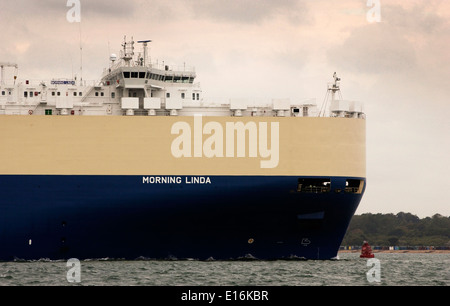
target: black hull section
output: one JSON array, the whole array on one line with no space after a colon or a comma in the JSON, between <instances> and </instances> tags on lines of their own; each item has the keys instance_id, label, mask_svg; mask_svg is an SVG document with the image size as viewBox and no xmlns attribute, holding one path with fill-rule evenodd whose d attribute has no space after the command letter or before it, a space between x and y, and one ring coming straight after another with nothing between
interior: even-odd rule
<instances>
[{"instance_id":1,"label":"black hull section","mask_svg":"<svg viewBox=\"0 0 450 306\"><path fill-rule=\"evenodd\" d=\"M191 258L201 260L212 258L219 260L238 259L249 255L262 260L290 258L331 259L336 256L350 221L358 206L364 192L355 193L345 192L347 179L366 180L362 178L330 177L331 186L327 192L299 192L298 187L299 177L245 176L169 177L115 176L0 176L1 195L0 204L0 260L7 261L17 259L32 260L46 258L53 260L75 258L82 260L103 258L132 260L140 258L159 259L177 258L182 259Z\"/></svg>"}]
</instances>

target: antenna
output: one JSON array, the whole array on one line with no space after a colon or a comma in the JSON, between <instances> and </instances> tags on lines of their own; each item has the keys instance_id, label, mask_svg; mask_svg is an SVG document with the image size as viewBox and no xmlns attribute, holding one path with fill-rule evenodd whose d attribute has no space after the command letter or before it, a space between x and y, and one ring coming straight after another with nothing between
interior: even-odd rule
<instances>
[{"instance_id":1,"label":"antenna","mask_svg":"<svg viewBox=\"0 0 450 306\"><path fill-rule=\"evenodd\" d=\"M127 42L126 37L125 35L124 38L124 43L122 44L123 48L123 55L122 59L126 62L128 67L130 66L130 62L133 58L134 54L134 42L133 37L132 37L130 42Z\"/></svg>"},{"instance_id":2,"label":"antenna","mask_svg":"<svg viewBox=\"0 0 450 306\"><path fill-rule=\"evenodd\" d=\"M342 97L340 91L340 83L341 79L337 77L337 73L335 72L334 71L333 77L335 81L335 82L332 86L332 88L327 89L332 92L332 101L336 100L335 99L335 95L338 91L340 96L342 100Z\"/></svg>"},{"instance_id":3,"label":"antenna","mask_svg":"<svg viewBox=\"0 0 450 306\"><path fill-rule=\"evenodd\" d=\"M71 62L72 74L72 81L74 77L73 66L73 59L71 54L70 60L71 58Z\"/></svg>"},{"instance_id":4,"label":"antenna","mask_svg":"<svg viewBox=\"0 0 450 306\"><path fill-rule=\"evenodd\" d=\"M153 41L149 40L141 40L143 41L138 41L138 43L142 43L143 45L144 52L143 65L145 68L147 60L147 55L148 43Z\"/></svg>"},{"instance_id":5,"label":"antenna","mask_svg":"<svg viewBox=\"0 0 450 306\"><path fill-rule=\"evenodd\" d=\"M341 78L338 77L336 72L335 71L333 75L334 81L334 83L330 83L329 82L327 91L319 116L325 116L326 107L328 104L329 99L328 98L331 92L331 101L335 101L335 96L337 92L338 94L340 99L342 100L342 95L340 89L340 84Z\"/></svg>"},{"instance_id":6,"label":"antenna","mask_svg":"<svg viewBox=\"0 0 450 306\"><path fill-rule=\"evenodd\" d=\"M82 45L82 35L81 22L79 22L80 41L80 85L82 85L83 75L83 62Z\"/></svg>"}]
</instances>

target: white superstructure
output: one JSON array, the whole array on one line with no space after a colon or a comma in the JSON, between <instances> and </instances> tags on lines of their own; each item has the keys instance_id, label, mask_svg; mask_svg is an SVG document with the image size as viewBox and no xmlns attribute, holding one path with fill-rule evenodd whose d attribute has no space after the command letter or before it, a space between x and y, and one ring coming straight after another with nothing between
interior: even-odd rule
<instances>
[{"instance_id":1,"label":"white superstructure","mask_svg":"<svg viewBox=\"0 0 450 306\"><path fill-rule=\"evenodd\" d=\"M191 116L195 115L214 116L267 116L290 117L315 117L321 115L328 116L364 118L363 110L360 103L333 99L339 88L338 81L335 75L335 83L329 90L333 96L331 104L326 113L319 112L315 100L295 101L288 99L274 99L261 103L253 100L233 99L222 102L205 100L199 83L195 83L196 75L195 69L184 65L178 67L156 62L152 63L148 58L147 46L150 40L138 41L143 46L143 53L135 54L135 42L125 40L119 57L113 53L110 57L110 67L105 70L100 81L92 84L74 79L55 79L45 82L17 81L17 71L14 75L14 81L11 85L5 80L3 70L9 67L18 68L18 64L0 63L1 70L0 99L0 115L51 115L74 116L82 115L149 116Z\"/></svg>"}]
</instances>

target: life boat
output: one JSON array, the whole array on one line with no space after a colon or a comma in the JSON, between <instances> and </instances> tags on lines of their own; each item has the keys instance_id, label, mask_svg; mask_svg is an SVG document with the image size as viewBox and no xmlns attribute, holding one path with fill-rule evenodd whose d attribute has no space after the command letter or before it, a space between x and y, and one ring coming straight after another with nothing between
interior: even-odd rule
<instances>
[{"instance_id":1,"label":"life boat","mask_svg":"<svg viewBox=\"0 0 450 306\"><path fill-rule=\"evenodd\" d=\"M374 255L372 251L371 247L368 243L367 241L364 241L361 252L360 258L374 258Z\"/></svg>"}]
</instances>

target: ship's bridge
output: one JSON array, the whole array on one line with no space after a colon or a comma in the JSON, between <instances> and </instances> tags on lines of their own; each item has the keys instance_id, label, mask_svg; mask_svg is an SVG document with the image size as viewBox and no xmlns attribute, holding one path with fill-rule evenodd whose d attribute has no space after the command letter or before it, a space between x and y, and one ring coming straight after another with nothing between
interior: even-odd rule
<instances>
[{"instance_id":1,"label":"ship's bridge","mask_svg":"<svg viewBox=\"0 0 450 306\"><path fill-rule=\"evenodd\" d=\"M145 109L149 107L159 109L164 106L169 109L174 113L177 109L182 109L183 104L192 94L192 100L200 101L200 93L199 84L194 84L196 73L194 68L186 66L185 64L181 66L167 65L164 61L153 63L147 57L147 45L149 40L138 42L143 44L143 57L140 53L136 55L134 49L134 41L127 42L125 38L123 45L123 49L119 58L115 54L111 54L110 59L110 67L104 71L99 88L103 87L113 87L121 104L122 109L127 110L128 114L131 114L133 110Z\"/></svg>"},{"instance_id":2,"label":"ship's bridge","mask_svg":"<svg viewBox=\"0 0 450 306\"><path fill-rule=\"evenodd\" d=\"M151 87L156 88L161 88L171 84L193 84L196 77L196 74L194 70L186 70L181 67L172 68L172 66L164 65L164 69L159 68L157 63L146 67L141 66L129 67L121 67L109 72L104 76L102 81L104 85L110 86L108 85L116 84L117 88L131 89L142 88L142 89Z\"/></svg>"},{"instance_id":3,"label":"ship's bridge","mask_svg":"<svg viewBox=\"0 0 450 306\"><path fill-rule=\"evenodd\" d=\"M111 64L109 69L105 71L102 80L103 84L109 86L115 84L117 88L124 89L148 89L152 87L157 89L161 89L171 84L193 84L196 77L195 69L185 65L181 67L166 65L164 62L160 63L153 63L147 59L148 48L148 44L152 40L137 41L143 44L143 56L139 55L135 57L134 45L134 41L127 42L125 37L124 43L122 44L123 48L120 60L116 62L117 56L113 53L110 58Z\"/></svg>"}]
</instances>

